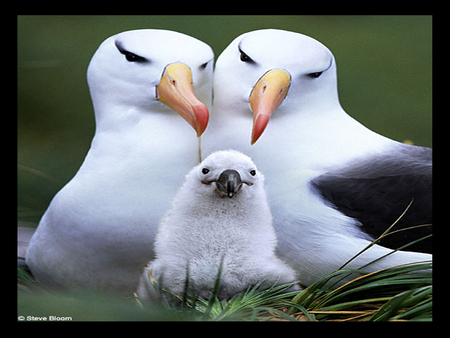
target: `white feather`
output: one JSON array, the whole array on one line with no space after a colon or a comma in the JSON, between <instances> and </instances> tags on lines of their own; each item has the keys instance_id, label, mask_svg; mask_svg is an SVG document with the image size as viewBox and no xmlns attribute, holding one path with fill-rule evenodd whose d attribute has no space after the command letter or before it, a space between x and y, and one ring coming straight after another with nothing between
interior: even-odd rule
<instances>
[{"instance_id":1,"label":"white feather","mask_svg":"<svg viewBox=\"0 0 450 338\"><path fill-rule=\"evenodd\" d=\"M271 216L264 189L264 177L259 171L253 178L249 173L255 166L248 157L235 151L223 151L212 154L190 172L175 198L171 209L161 222L155 243L156 259L150 266L153 277L161 282L163 286L180 295L183 293L187 272L190 280L190 284L199 296L208 298L216 280L221 262L223 256L220 298L227 298L252 286L265 279L262 286L268 287L277 283L281 284L294 282L296 278L294 271L290 268L275 255L276 239ZM231 169L238 171L241 177L253 185L244 184L242 190L232 198L220 195L213 184L207 185L202 183L205 175L201 172L204 167L210 168L209 178L217 178L224 170Z\"/></svg>"}]
</instances>

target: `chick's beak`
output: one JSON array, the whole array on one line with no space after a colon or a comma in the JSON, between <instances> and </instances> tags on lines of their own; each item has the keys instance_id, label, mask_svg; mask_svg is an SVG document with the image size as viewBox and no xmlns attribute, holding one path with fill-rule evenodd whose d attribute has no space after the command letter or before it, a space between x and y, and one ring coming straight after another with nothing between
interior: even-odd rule
<instances>
[{"instance_id":1,"label":"chick's beak","mask_svg":"<svg viewBox=\"0 0 450 338\"><path fill-rule=\"evenodd\" d=\"M242 188L243 182L240 175L238 171L229 169L222 172L216 182L216 187L219 192L231 198L236 194L239 193Z\"/></svg>"},{"instance_id":2,"label":"chick's beak","mask_svg":"<svg viewBox=\"0 0 450 338\"><path fill-rule=\"evenodd\" d=\"M207 126L209 118L209 112L206 106L201 102L197 98L194 94L193 88L192 73L189 67L182 63L171 63L165 67L161 80L156 89L157 96L158 100L172 109L187 121L195 130L199 138L205 130Z\"/></svg>"},{"instance_id":3,"label":"chick's beak","mask_svg":"<svg viewBox=\"0 0 450 338\"><path fill-rule=\"evenodd\" d=\"M285 98L291 83L291 76L286 70L276 69L267 72L260 78L254 87L250 96L250 105L253 112L253 126L251 140L252 145L257 141L264 131L270 119L272 114L278 107L282 103Z\"/></svg>"}]
</instances>

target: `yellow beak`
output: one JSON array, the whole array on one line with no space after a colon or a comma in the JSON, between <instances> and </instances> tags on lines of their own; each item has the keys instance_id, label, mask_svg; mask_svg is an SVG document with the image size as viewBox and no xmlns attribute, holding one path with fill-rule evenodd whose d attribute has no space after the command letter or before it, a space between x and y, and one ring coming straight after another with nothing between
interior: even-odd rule
<instances>
[{"instance_id":1,"label":"yellow beak","mask_svg":"<svg viewBox=\"0 0 450 338\"><path fill-rule=\"evenodd\" d=\"M290 86L291 80L291 76L286 70L276 69L267 72L260 78L254 87L250 96L250 105L253 112L253 125L251 141L252 145L258 140L266 128L272 114L284 100Z\"/></svg>"},{"instance_id":2,"label":"yellow beak","mask_svg":"<svg viewBox=\"0 0 450 338\"><path fill-rule=\"evenodd\" d=\"M205 130L207 126L209 118L209 113L206 106L196 98L193 89L192 74L190 68L184 64L180 63L171 63L165 67L161 80L156 89L157 96L158 100L172 109L182 117L194 128L197 134L199 138Z\"/></svg>"}]
</instances>

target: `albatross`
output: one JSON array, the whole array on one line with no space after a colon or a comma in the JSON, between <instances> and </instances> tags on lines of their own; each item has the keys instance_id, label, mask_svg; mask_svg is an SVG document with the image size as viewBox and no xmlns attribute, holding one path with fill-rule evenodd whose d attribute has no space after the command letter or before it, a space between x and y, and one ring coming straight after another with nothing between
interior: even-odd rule
<instances>
[{"instance_id":1,"label":"albatross","mask_svg":"<svg viewBox=\"0 0 450 338\"><path fill-rule=\"evenodd\" d=\"M213 51L208 45L192 37L172 31L147 29L123 32L108 38L99 47L89 64L87 76L95 113L96 130L89 151L76 175L56 194L42 218L28 248L26 261L36 279L43 285L58 288L91 289L130 295L136 290L144 267L153 257L153 240L159 220L167 211L186 172L199 163L199 137L207 126L209 114L207 106L211 104Z\"/></svg>"},{"instance_id":2,"label":"albatross","mask_svg":"<svg viewBox=\"0 0 450 338\"><path fill-rule=\"evenodd\" d=\"M265 174L267 193L279 242L278 251L281 257L298 271L302 285L309 285L324 275L342 267L372 271L400 264L431 259L431 242L429 238L408 247L402 246L431 234L431 212L431 187L432 149L400 143L373 132L350 116L340 105L337 87L336 61L330 50L315 39L298 33L272 29L265 29L241 34L221 54L216 63L214 77L214 101L208 129L202 138L204 155L223 149L235 149L249 155ZM386 236L374 246L355 257L394 223L393 234Z\"/></svg>"}]
</instances>

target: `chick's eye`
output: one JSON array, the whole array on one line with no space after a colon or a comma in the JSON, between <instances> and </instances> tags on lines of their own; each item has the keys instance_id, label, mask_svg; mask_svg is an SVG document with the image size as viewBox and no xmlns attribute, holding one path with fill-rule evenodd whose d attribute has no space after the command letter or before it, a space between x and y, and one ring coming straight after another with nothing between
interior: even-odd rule
<instances>
[{"instance_id":1,"label":"chick's eye","mask_svg":"<svg viewBox=\"0 0 450 338\"><path fill-rule=\"evenodd\" d=\"M256 170L252 170L248 173L250 173L250 175L255 176L256 174Z\"/></svg>"},{"instance_id":2,"label":"chick's eye","mask_svg":"<svg viewBox=\"0 0 450 338\"><path fill-rule=\"evenodd\" d=\"M206 168L203 168L202 171L202 173L206 175L207 174L211 171L210 170Z\"/></svg>"}]
</instances>

